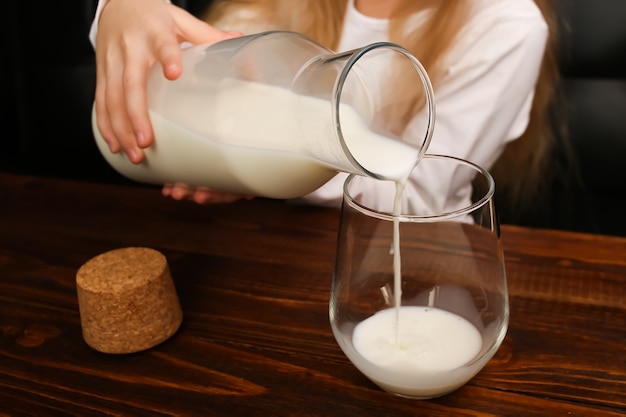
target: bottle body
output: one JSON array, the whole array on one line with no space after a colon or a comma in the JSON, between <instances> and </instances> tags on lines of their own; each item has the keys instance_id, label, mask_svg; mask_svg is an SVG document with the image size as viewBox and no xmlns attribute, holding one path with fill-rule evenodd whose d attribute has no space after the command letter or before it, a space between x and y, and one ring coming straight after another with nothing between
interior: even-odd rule
<instances>
[{"instance_id":1,"label":"bottle body","mask_svg":"<svg viewBox=\"0 0 626 417\"><path fill-rule=\"evenodd\" d=\"M151 111L151 119L155 135L155 144L145 150L145 160L139 164L132 164L123 153L112 154L99 132L95 129L96 142L100 151L110 165L121 174L135 181L151 184L183 183L193 186L203 186L211 189L249 195L273 198L296 198L313 191L334 176L338 172L313 159L297 153L254 147L234 145L217 141L182 127L157 113Z\"/></svg>"},{"instance_id":2,"label":"bottle body","mask_svg":"<svg viewBox=\"0 0 626 417\"><path fill-rule=\"evenodd\" d=\"M155 145L145 150L146 158L141 164L134 165L122 154L111 154L94 124L94 132L99 149L107 161L120 173L137 181L157 184L179 182L224 191L275 198L289 198L302 196L318 188L339 171L386 178L390 173L382 171L396 165L414 164L425 150L430 137L428 132L421 147L404 143L383 133L373 133L370 122L376 117L381 93L379 75L363 73L354 62L364 60L353 52L336 54L301 35L290 32L267 32L261 34L232 39L209 45L196 46L183 51L183 75L175 81L166 80L158 68L152 68L148 83L148 102L155 135ZM381 146L373 153L366 139L393 151L388 153L393 161L376 166L380 162Z\"/></svg>"}]
</instances>

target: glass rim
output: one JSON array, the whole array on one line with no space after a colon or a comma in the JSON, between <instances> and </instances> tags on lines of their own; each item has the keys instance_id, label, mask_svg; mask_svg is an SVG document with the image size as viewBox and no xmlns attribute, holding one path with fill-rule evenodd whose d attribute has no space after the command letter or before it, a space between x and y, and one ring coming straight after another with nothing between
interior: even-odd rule
<instances>
[{"instance_id":1,"label":"glass rim","mask_svg":"<svg viewBox=\"0 0 626 417\"><path fill-rule=\"evenodd\" d=\"M479 199L464 207L459 209L433 214L400 214L396 215L390 212L373 209L355 200L349 190L349 186L353 179L361 176L356 174L349 174L344 182L343 189L343 204L347 203L352 207L365 215L383 220L393 221L395 219L405 222L419 222L423 223L447 220L466 215L483 206L493 199L495 192L495 180L488 170L477 164L462 158L449 155L435 154L429 154L427 153L422 156L419 163L426 159L443 159L455 161L460 164L467 166L473 169L487 180L488 188ZM369 180L380 181L370 176Z\"/></svg>"},{"instance_id":2,"label":"glass rim","mask_svg":"<svg viewBox=\"0 0 626 417\"><path fill-rule=\"evenodd\" d=\"M355 158L345 140L341 126L341 114L340 107L344 86L352 69L356 64L361 59L372 51L382 49L394 52L399 54L406 58L413 67L420 78L423 86L426 100L425 104L427 112L427 124L421 146L418 150L418 159L421 159L426 152L429 146L433 135L436 115L434 91L430 78L425 68L419 60L409 51L405 48L393 42L376 42L354 50L345 52L339 55L349 54L350 56L339 76L333 89L334 90L331 99L334 110L333 115L333 123L337 128L336 132L342 148L346 156L353 166L363 173L370 177L387 180L377 173L372 172L365 167Z\"/></svg>"}]
</instances>

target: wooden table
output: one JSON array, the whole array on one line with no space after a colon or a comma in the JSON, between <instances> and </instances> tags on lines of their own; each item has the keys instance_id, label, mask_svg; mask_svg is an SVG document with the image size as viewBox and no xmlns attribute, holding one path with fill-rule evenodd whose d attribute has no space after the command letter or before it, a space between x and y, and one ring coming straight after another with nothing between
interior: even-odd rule
<instances>
[{"instance_id":1,"label":"wooden table","mask_svg":"<svg viewBox=\"0 0 626 417\"><path fill-rule=\"evenodd\" d=\"M333 267L338 211L261 199L211 207L164 199L156 187L118 186L0 174L0 416L91 415L307 416L622 416L626 414L626 239L506 226L502 228L510 290L511 322L505 342L486 368L465 386L446 397L425 401L399 398L381 391L354 368L335 343L328 320L328 300ZM107 250L128 246L147 246L161 251L168 259L184 314L183 325L173 338L147 351L126 355L107 355L89 348L82 338L75 280L76 271L85 261Z\"/></svg>"}]
</instances>

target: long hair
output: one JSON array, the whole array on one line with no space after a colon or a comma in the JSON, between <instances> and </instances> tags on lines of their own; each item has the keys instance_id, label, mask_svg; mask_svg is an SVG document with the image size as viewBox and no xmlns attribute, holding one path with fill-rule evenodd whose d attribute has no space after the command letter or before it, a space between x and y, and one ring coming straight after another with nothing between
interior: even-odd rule
<instances>
[{"instance_id":1,"label":"long hair","mask_svg":"<svg viewBox=\"0 0 626 417\"><path fill-rule=\"evenodd\" d=\"M505 206L509 221L515 221L523 217L533 206L533 202L549 184L544 180L546 173L552 170L553 153L556 148L568 149L557 112L557 89L559 77L556 48L558 22L555 13L554 0L535 0L549 27L549 37L538 79L528 126L521 137L509 143L491 170L497 184L499 199ZM214 0L203 17L210 23L229 30L229 25L247 26L254 30L280 29L301 32L331 49L337 49L348 0ZM419 59L429 75L435 91L444 74L443 58L452 47L461 30L470 17L471 2L467 0L442 1L436 0L413 1L400 2L390 17L389 40L403 46ZM424 97L413 97L400 112L396 106L393 111L385 115L392 131L401 130L424 105ZM416 30L406 30L412 16L421 11L425 12L426 22ZM401 93L401 78L396 83Z\"/></svg>"},{"instance_id":2,"label":"long hair","mask_svg":"<svg viewBox=\"0 0 626 417\"><path fill-rule=\"evenodd\" d=\"M567 188L577 182L577 167L567 132L562 93L560 87L560 73L558 63L560 50L558 29L563 26L559 20L554 0L534 0L548 25L549 34L537 82L528 125L522 136L508 144L502 154L491 169L497 185L499 201L503 204L504 220L513 223L523 222L525 218L537 217L548 213L538 213L543 204L535 204L538 199L547 200L554 184L562 184Z\"/></svg>"},{"instance_id":3,"label":"long hair","mask_svg":"<svg viewBox=\"0 0 626 417\"><path fill-rule=\"evenodd\" d=\"M235 29L250 32L266 30L289 30L304 34L330 49L336 49L340 38L343 20L347 4L347 0L213 0L202 16L205 21L224 30L231 30Z\"/></svg>"}]
</instances>

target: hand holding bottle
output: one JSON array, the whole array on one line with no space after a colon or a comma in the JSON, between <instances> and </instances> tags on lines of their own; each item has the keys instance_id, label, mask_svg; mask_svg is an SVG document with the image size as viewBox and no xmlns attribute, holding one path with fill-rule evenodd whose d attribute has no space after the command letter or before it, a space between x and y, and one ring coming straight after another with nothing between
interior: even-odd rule
<instances>
[{"instance_id":1,"label":"hand holding bottle","mask_svg":"<svg viewBox=\"0 0 626 417\"><path fill-rule=\"evenodd\" d=\"M123 151L133 163L140 163L144 157L143 150L153 144L154 136L148 112L146 90L148 70L157 62L162 68L165 77L170 80L177 79L183 71L181 57L181 43L199 44L217 41L241 35L219 30L196 18L185 10L162 0L108 0L100 16L96 41L97 80L95 102L98 127L111 151L115 153Z\"/></svg>"}]
</instances>

